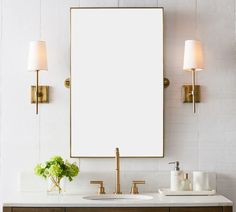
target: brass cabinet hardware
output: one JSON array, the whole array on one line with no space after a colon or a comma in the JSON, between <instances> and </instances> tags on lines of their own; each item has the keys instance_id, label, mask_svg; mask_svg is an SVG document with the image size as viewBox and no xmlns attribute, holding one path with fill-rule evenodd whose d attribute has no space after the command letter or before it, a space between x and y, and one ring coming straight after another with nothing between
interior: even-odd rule
<instances>
[{"instance_id":1,"label":"brass cabinet hardware","mask_svg":"<svg viewBox=\"0 0 236 212\"><path fill-rule=\"evenodd\" d=\"M103 181L90 181L90 184L98 184L99 186L98 190L98 194L105 194L105 189L103 185Z\"/></svg>"},{"instance_id":2,"label":"brass cabinet hardware","mask_svg":"<svg viewBox=\"0 0 236 212\"><path fill-rule=\"evenodd\" d=\"M137 184L145 184L145 181L143 180L136 180L132 181L132 183L131 192L129 193L134 194L139 194L139 193L138 189Z\"/></svg>"}]
</instances>

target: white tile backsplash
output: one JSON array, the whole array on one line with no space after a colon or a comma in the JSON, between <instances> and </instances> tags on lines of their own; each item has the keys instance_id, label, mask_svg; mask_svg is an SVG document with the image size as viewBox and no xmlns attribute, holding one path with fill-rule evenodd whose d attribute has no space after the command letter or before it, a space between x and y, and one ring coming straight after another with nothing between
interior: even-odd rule
<instances>
[{"instance_id":1,"label":"white tile backsplash","mask_svg":"<svg viewBox=\"0 0 236 212\"><path fill-rule=\"evenodd\" d=\"M158 5L158 1L156 0L118 0L119 6L120 7L157 7Z\"/></svg>"},{"instance_id":2,"label":"white tile backsplash","mask_svg":"<svg viewBox=\"0 0 236 212\"><path fill-rule=\"evenodd\" d=\"M139 171L121 171L120 179L121 181L121 191L124 193L129 193L133 180L145 180L145 185L138 185L140 193L157 193L159 188L169 188L170 184L170 171L145 171L147 172ZM66 179L65 188L67 194L95 194L98 189L98 185L91 185L89 180L101 180L104 182L104 186L107 193L113 193L115 190L115 172L91 172L81 172L71 183ZM42 179L36 176L29 172L21 172L19 176L18 187L20 192L46 192L47 188L47 181ZM209 175L210 189L216 189L216 174L212 172ZM189 174L190 180L192 180L192 176L191 171L187 171Z\"/></svg>"},{"instance_id":3,"label":"white tile backsplash","mask_svg":"<svg viewBox=\"0 0 236 212\"><path fill-rule=\"evenodd\" d=\"M118 1L116 0L101 0L103 1L99 0L80 0L80 4L79 2L80 7L118 7Z\"/></svg>"}]
</instances>

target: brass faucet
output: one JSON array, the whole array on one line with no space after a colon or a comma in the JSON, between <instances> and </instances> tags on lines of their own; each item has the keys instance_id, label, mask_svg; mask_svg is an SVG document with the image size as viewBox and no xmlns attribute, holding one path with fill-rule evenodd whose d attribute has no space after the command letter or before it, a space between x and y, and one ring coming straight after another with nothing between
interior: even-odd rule
<instances>
[{"instance_id":1,"label":"brass faucet","mask_svg":"<svg viewBox=\"0 0 236 212\"><path fill-rule=\"evenodd\" d=\"M115 151L115 160L116 166L115 173L116 171L115 182L115 190L114 194L122 194L122 192L120 190L120 159L119 148L116 148ZM145 181L143 180L134 180L133 182L132 180L131 194L139 194L137 184L145 184ZM90 184L98 184L100 185L98 190L98 194L105 194L105 189L103 185L103 181L90 181Z\"/></svg>"},{"instance_id":2,"label":"brass faucet","mask_svg":"<svg viewBox=\"0 0 236 212\"><path fill-rule=\"evenodd\" d=\"M119 148L116 148L115 153L115 157L116 167L115 172L116 170L116 179L115 192L113 193L118 194L122 194L122 192L120 190L120 159Z\"/></svg>"}]
</instances>

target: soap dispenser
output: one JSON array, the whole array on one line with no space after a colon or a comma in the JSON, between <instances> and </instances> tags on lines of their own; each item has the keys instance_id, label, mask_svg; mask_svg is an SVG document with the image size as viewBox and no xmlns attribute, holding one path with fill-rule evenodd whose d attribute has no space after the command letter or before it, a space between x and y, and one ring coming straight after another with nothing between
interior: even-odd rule
<instances>
[{"instance_id":1,"label":"soap dispenser","mask_svg":"<svg viewBox=\"0 0 236 212\"><path fill-rule=\"evenodd\" d=\"M181 183L184 178L184 174L182 170L181 172L179 166L179 161L174 161L176 162L169 162L169 164L174 164L175 166L174 165L174 169L172 172L171 170L170 186L170 190L173 191L180 191L181 189Z\"/></svg>"},{"instance_id":2,"label":"soap dispenser","mask_svg":"<svg viewBox=\"0 0 236 212\"><path fill-rule=\"evenodd\" d=\"M181 190L186 191L191 191L192 189L192 185L190 179L189 181L189 177L188 173L184 173L184 180L181 181Z\"/></svg>"}]
</instances>

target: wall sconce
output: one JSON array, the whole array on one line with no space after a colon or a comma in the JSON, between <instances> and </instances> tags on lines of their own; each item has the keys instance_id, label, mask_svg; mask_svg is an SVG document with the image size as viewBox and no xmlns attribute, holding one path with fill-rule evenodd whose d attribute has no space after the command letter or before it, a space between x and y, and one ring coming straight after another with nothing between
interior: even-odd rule
<instances>
[{"instance_id":1,"label":"wall sconce","mask_svg":"<svg viewBox=\"0 0 236 212\"><path fill-rule=\"evenodd\" d=\"M193 103L193 112L196 113L196 108L195 103L201 102L200 101L200 85L196 85L195 81L195 77L196 71L197 71L203 70L203 59L202 46L200 41L194 40L186 40L185 43L184 55L184 59L183 70L192 72L192 85L183 85L182 88L183 102L186 103Z\"/></svg>"},{"instance_id":2,"label":"wall sconce","mask_svg":"<svg viewBox=\"0 0 236 212\"><path fill-rule=\"evenodd\" d=\"M31 41L29 45L28 67L28 70L37 72L36 73L36 86L31 86L31 103L36 103L36 114L38 114L38 104L41 103L48 103L49 101L49 86L39 86L39 71L42 70L48 71L47 62L47 58L46 45L45 41Z\"/></svg>"}]
</instances>

